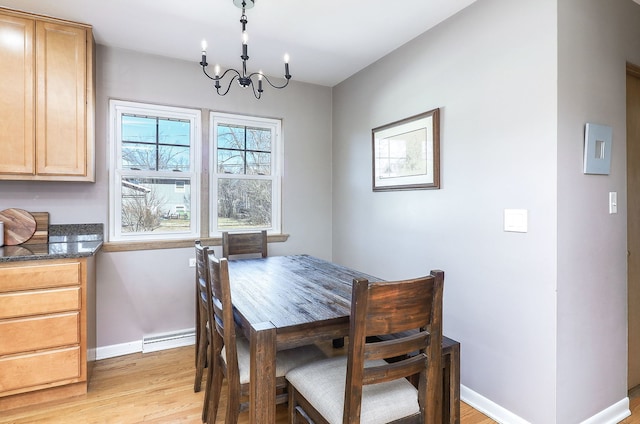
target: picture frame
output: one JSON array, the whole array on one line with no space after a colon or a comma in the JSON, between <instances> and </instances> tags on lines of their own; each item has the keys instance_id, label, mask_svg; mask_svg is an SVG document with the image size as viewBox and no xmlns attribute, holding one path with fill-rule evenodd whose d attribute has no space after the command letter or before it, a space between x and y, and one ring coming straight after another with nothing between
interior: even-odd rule
<instances>
[{"instance_id":1,"label":"picture frame","mask_svg":"<svg viewBox=\"0 0 640 424\"><path fill-rule=\"evenodd\" d=\"M612 137L612 127L606 125L602 125L590 123L586 123L585 128L584 153L584 163L583 174L607 175L610 173L611 161Z\"/></svg>"},{"instance_id":2,"label":"picture frame","mask_svg":"<svg viewBox=\"0 0 640 424\"><path fill-rule=\"evenodd\" d=\"M440 138L439 134L440 120L440 109L437 108L423 113L372 129L372 188L374 192L379 191L426 189L440 189Z\"/></svg>"}]
</instances>

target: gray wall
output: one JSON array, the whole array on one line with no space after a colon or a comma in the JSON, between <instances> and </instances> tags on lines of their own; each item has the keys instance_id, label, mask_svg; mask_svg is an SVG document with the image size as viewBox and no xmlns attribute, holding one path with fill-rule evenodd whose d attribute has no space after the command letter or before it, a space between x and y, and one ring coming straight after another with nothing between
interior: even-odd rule
<instances>
[{"instance_id":1,"label":"gray wall","mask_svg":"<svg viewBox=\"0 0 640 424\"><path fill-rule=\"evenodd\" d=\"M481 0L334 88L333 135L333 259L383 278L405 278L437 268L445 270L444 333L462 342L462 372L463 396L489 408L502 422L579 423L626 398L626 235L624 141L625 127L624 91L625 53L638 55L639 7L628 0L612 2L568 0ZM442 108L441 190L375 193L371 191L371 128L438 107ZM614 126L614 155L611 176L586 176L582 174L582 150L585 122L605 123ZM503 209L520 207L529 211L528 233L503 232ZM619 215L608 215L608 191L618 191L620 202Z\"/></svg>"},{"instance_id":2,"label":"gray wall","mask_svg":"<svg viewBox=\"0 0 640 424\"><path fill-rule=\"evenodd\" d=\"M279 91L265 89L264 98L258 101L249 93L234 87L227 97L219 97L201 72L195 55L193 62L180 61L97 45L96 81L96 183L45 183L0 181L0 208L17 207L32 211L49 211L52 224L108 222L108 102L110 98L198 108L283 119L283 131L285 140L283 192L283 232L290 234L288 242L269 244L270 254L307 253L331 259L331 88L293 82L286 89ZM98 299L97 306L98 348L141 341L142 336L194 328L194 269L188 267L188 258L194 256L193 248L110 253L100 252L97 263ZM208 113L202 117L208 122Z\"/></svg>"},{"instance_id":3,"label":"gray wall","mask_svg":"<svg viewBox=\"0 0 640 424\"><path fill-rule=\"evenodd\" d=\"M560 0L559 4L558 93L558 282L558 383L558 423L578 422L627 396L627 349L626 154L626 114L625 69L626 61L640 65L640 6L629 0L606 2L595 0ZM586 121L613 126L611 174L607 176L582 174L583 130ZM618 192L618 215L608 214L608 194L611 190Z\"/></svg>"}]
</instances>

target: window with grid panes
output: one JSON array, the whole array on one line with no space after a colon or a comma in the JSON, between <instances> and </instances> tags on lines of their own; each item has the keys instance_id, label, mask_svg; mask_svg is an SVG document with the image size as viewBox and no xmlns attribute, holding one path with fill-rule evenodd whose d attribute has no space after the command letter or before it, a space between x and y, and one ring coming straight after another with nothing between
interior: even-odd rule
<instances>
[{"instance_id":1,"label":"window with grid panes","mask_svg":"<svg viewBox=\"0 0 640 424\"><path fill-rule=\"evenodd\" d=\"M110 173L110 240L149 240L199 237L199 177L201 169L200 136L201 112L197 110L112 100L110 104L111 126Z\"/></svg>"},{"instance_id":2,"label":"window with grid panes","mask_svg":"<svg viewBox=\"0 0 640 424\"><path fill-rule=\"evenodd\" d=\"M282 147L281 120L217 113L211 113L211 145L212 157L210 190L211 194L211 215L210 232L213 237L224 231L242 231L266 229L270 232L280 232L280 207Z\"/></svg>"}]
</instances>

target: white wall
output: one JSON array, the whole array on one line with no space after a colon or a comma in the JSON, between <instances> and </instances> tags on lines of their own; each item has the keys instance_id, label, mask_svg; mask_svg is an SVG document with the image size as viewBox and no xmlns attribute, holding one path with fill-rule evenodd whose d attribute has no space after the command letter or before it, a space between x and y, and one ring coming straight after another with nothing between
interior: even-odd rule
<instances>
[{"instance_id":1,"label":"white wall","mask_svg":"<svg viewBox=\"0 0 640 424\"><path fill-rule=\"evenodd\" d=\"M557 17L555 0L481 0L334 88L333 135L334 198L333 209L333 260L383 278L407 278L437 268L445 270L444 333L462 343L462 385L514 414L501 416L503 422L514 422L514 417L534 423L555 423L556 341L556 141ZM437 107L441 107L441 189L399 192L371 192L371 129ZM502 231L504 208L521 208L529 210L529 233L509 233Z\"/></svg>"},{"instance_id":2,"label":"white wall","mask_svg":"<svg viewBox=\"0 0 640 424\"><path fill-rule=\"evenodd\" d=\"M107 160L108 102L111 98L199 108L283 119L285 150L283 190L283 232L290 234L288 242L269 244L270 255L304 253L331 259L331 88L293 82L286 89L277 91L266 88L262 100L255 100L250 93L234 87L228 96L220 97L215 93L210 82L202 75L196 55L192 63L97 45L96 80L96 183L45 183L0 181L0 208L17 207L32 211L49 211L52 224L102 222L108 224L108 179ZM188 268L188 258L194 256L193 248L160 250L110 253L100 252L97 261L97 342L99 348L141 340L146 335L194 328L194 268Z\"/></svg>"},{"instance_id":3,"label":"white wall","mask_svg":"<svg viewBox=\"0 0 640 424\"><path fill-rule=\"evenodd\" d=\"M629 0L606 2L595 0L560 0L559 4L558 127L558 400L558 423L579 422L627 397L627 372L626 175L626 113L625 70L626 60L640 65L640 7ZM587 122L608 125L613 128L611 174L607 175L586 175L582 174L584 126ZM618 193L618 214L608 214L608 194L611 190Z\"/></svg>"}]
</instances>

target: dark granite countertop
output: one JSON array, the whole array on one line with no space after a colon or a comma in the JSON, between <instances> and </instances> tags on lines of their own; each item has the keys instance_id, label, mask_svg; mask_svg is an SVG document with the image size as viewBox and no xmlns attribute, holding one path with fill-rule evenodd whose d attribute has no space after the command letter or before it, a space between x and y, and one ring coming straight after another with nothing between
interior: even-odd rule
<instances>
[{"instance_id":1,"label":"dark granite countertop","mask_svg":"<svg viewBox=\"0 0 640 424\"><path fill-rule=\"evenodd\" d=\"M13 246L6 246L0 247L0 263L6 262L35 260L58 259L87 257L95 255L102 246L103 242L103 224L72 224L68 225L49 225L49 243L45 244L24 244Z\"/></svg>"}]
</instances>

